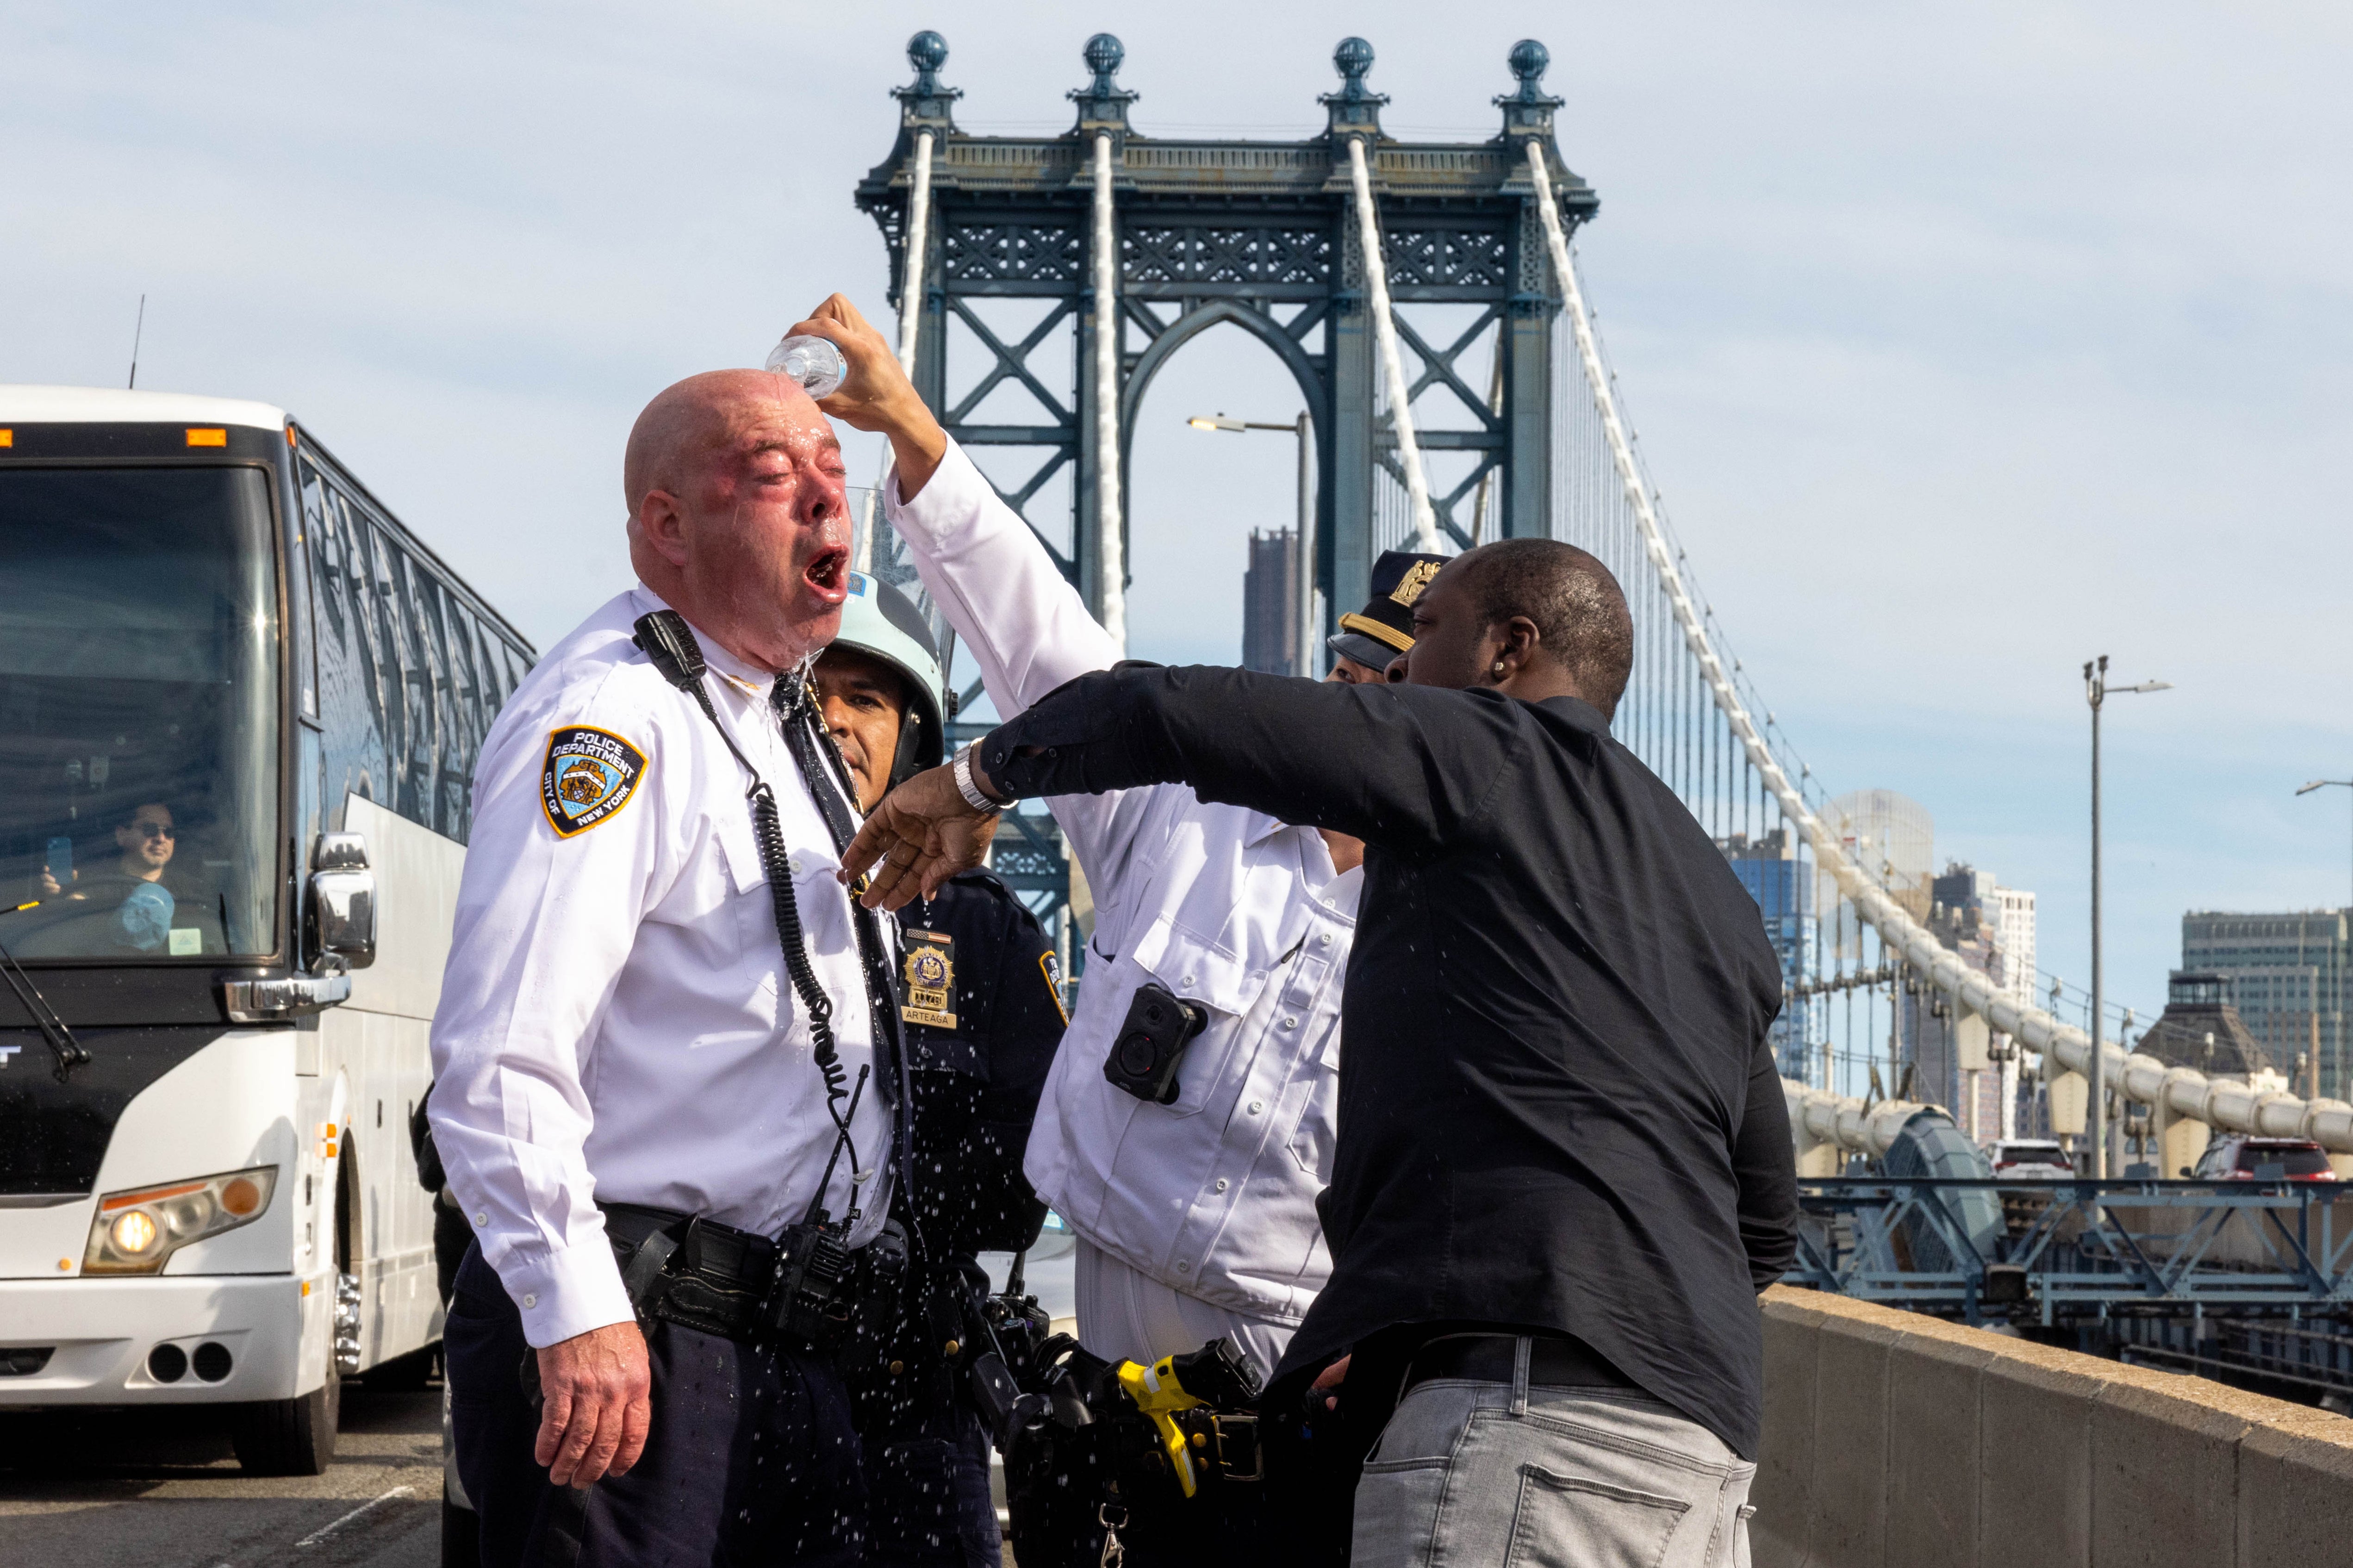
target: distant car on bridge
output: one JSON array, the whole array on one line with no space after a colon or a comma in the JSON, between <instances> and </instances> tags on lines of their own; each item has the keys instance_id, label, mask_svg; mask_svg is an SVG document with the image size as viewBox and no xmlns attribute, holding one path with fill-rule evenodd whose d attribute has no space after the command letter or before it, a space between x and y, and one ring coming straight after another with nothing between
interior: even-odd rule
<instances>
[{"instance_id":1,"label":"distant car on bridge","mask_svg":"<svg viewBox=\"0 0 2353 1568\"><path fill-rule=\"evenodd\" d=\"M2076 1174L2061 1143L2051 1140L2015 1139L1996 1141L1988 1152L1992 1173L1999 1180L2070 1180Z\"/></svg>"},{"instance_id":2,"label":"distant car on bridge","mask_svg":"<svg viewBox=\"0 0 2353 1568\"><path fill-rule=\"evenodd\" d=\"M2322 1145L2310 1140L2229 1135L2211 1143L2192 1173L2201 1180L2280 1180L2333 1182L2338 1179Z\"/></svg>"}]
</instances>

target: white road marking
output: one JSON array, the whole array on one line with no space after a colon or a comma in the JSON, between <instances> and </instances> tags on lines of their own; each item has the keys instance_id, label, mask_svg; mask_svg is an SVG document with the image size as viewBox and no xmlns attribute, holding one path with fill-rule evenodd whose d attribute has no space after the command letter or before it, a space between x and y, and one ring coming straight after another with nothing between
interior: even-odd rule
<instances>
[{"instance_id":1,"label":"white road marking","mask_svg":"<svg viewBox=\"0 0 2353 1568\"><path fill-rule=\"evenodd\" d=\"M415 1488L400 1485L365 1503L295 1542L296 1549L307 1549L323 1542L346 1526L389 1501L416 1497Z\"/></svg>"}]
</instances>

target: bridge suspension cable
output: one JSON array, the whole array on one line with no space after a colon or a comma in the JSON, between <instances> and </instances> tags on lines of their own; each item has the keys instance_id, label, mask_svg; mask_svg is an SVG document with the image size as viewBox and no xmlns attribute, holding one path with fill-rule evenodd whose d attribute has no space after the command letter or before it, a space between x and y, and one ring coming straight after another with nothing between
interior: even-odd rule
<instances>
[{"instance_id":1,"label":"bridge suspension cable","mask_svg":"<svg viewBox=\"0 0 2353 1568\"><path fill-rule=\"evenodd\" d=\"M1526 154L1548 249L1564 294L1568 327L1636 537L1630 541L1651 568L1660 605L1671 619L1638 639L1638 668L1651 692L1636 703L1624 737L1688 803L1700 802L1712 826L1732 821L1731 751L1814 855L1814 865L1879 938L1882 960L1907 966L1946 997L2069 1071L2085 1072L2098 1048L2108 1084L2126 1099L2232 1131L2312 1138L2332 1151L2353 1153L2353 1104L2254 1089L2126 1051L2019 999L1989 974L1972 969L1858 862L1782 765L1713 643L1705 614L1693 601L1679 552L1670 545L1619 409L1556 206L1542 142L1531 137ZM1886 1122L1895 1108L1865 1110L1861 1100L1784 1080L1800 1142L1883 1152ZM1700 721L1697 703L1677 700L1674 686L1701 684L1736 748L1725 748ZM1640 603L1641 590L1629 584L1629 599ZM1673 657L1678 636L1684 658Z\"/></svg>"},{"instance_id":2,"label":"bridge suspension cable","mask_svg":"<svg viewBox=\"0 0 2353 1568\"><path fill-rule=\"evenodd\" d=\"M1348 143L1357 220L1375 331L1388 389L1388 409L1395 429L1398 457L1407 481L1416 552L1433 553L1440 550L1437 530L1410 407L1410 394L1404 374L1387 278L1387 269L1363 138L1351 137Z\"/></svg>"},{"instance_id":3,"label":"bridge suspension cable","mask_svg":"<svg viewBox=\"0 0 2353 1568\"><path fill-rule=\"evenodd\" d=\"M914 380L925 279L924 264L927 250L934 140L931 130L918 131L914 143L914 163L908 198L904 270L900 295L898 360L909 381ZM881 499L893 465L891 448L885 444L876 485L863 499L852 547L852 569L871 574L873 571Z\"/></svg>"},{"instance_id":4,"label":"bridge suspension cable","mask_svg":"<svg viewBox=\"0 0 2353 1568\"><path fill-rule=\"evenodd\" d=\"M1118 287L1120 268L1114 229L1113 140L1109 132L1098 132L1093 142L1092 266L1094 300L1094 401L1096 458L1096 514L1100 543L1101 581L1100 622L1122 654L1126 650L1124 540L1120 505L1120 407Z\"/></svg>"},{"instance_id":5,"label":"bridge suspension cable","mask_svg":"<svg viewBox=\"0 0 2353 1568\"><path fill-rule=\"evenodd\" d=\"M928 237L934 140L934 133L926 129L916 133L905 242L906 260L901 297L898 356L902 372L913 381L916 363L925 277L924 271Z\"/></svg>"}]
</instances>

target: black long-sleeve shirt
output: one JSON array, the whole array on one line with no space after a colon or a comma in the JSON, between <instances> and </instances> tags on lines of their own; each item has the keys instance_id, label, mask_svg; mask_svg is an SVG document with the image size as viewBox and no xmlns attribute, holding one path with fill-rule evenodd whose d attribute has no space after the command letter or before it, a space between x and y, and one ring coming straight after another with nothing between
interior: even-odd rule
<instances>
[{"instance_id":1,"label":"black long-sleeve shirt","mask_svg":"<svg viewBox=\"0 0 2353 1568\"><path fill-rule=\"evenodd\" d=\"M1761 1329L1754 1295L1795 1257L1793 1142L1765 1034L1781 1005L1779 968L1756 905L1703 828L1580 700L1522 702L1488 690L1322 684L1222 668L1129 669L1073 680L987 737L980 759L992 781L1020 795L1090 793L1161 782L1366 840L1366 880L1345 993L1338 1131L1332 1183L1319 1204L1335 1268L1291 1345L1282 1371L1319 1363L1396 1324L1474 1321L1574 1334L1638 1384L1754 1458L1761 1419Z\"/></svg>"}]
</instances>

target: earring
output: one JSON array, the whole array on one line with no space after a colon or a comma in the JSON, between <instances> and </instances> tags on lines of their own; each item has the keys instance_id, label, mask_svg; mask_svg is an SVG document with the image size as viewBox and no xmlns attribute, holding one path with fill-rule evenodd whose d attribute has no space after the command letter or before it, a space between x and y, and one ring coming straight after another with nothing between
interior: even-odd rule
<instances>
[{"instance_id":1,"label":"earring","mask_svg":"<svg viewBox=\"0 0 2353 1568\"><path fill-rule=\"evenodd\" d=\"M1498 660L1493 666L1493 673L1499 677L1504 673L1505 667L1503 661Z\"/></svg>"}]
</instances>

